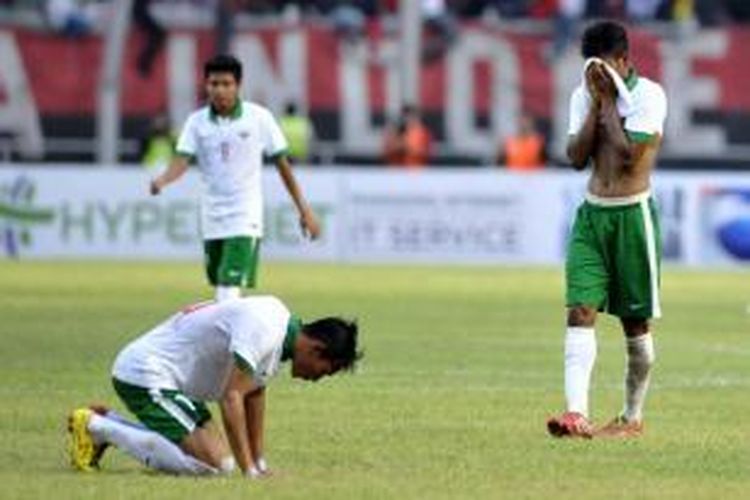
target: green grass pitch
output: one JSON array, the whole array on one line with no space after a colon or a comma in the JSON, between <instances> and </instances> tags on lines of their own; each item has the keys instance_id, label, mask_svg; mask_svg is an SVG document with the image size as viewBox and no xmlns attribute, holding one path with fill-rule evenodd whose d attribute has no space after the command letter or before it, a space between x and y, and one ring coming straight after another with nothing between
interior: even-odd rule
<instances>
[{"instance_id":1,"label":"green grass pitch","mask_svg":"<svg viewBox=\"0 0 750 500\"><path fill-rule=\"evenodd\" d=\"M215 479L173 478L150 473L116 450L109 452L99 473L79 474L69 468L64 451L64 417L72 407L92 401L107 401L122 409L109 385L109 367L120 346L185 304L210 297L198 264L136 263L0 263L0 275L0 498L142 499L181 498L427 499L444 498L748 498L750 490L750 274L746 272L697 272L666 268L663 287L665 318L656 324L658 363L647 408L647 433L640 441L559 441L545 436L545 418L562 407L562 277L559 270L457 267L402 267L263 264L260 291L275 293L304 318L338 312L359 318L366 357L358 373L307 384L290 379L287 370L270 384L267 424L267 457L277 476L256 484L238 477ZM616 321L602 317L599 326L599 358L594 377L593 416L598 423L613 416L621 407L624 353Z\"/></svg>"}]
</instances>

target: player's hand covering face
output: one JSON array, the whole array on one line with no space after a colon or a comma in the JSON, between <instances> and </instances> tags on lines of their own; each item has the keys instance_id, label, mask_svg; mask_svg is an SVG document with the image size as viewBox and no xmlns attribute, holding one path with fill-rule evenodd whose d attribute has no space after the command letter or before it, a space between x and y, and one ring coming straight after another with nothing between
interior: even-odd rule
<instances>
[{"instance_id":1,"label":"player's hand covering face","mask_svg":"<svg viewBox=\"0 0 750 500\"><path fill-rule=\"evenodd\" d=\"M586 80L589 91L592 96L596 101L609 100L614 100L617 95L616 87L612 79L603 65L598 63L594 63L589 66L586 72Z\"/></svg>"},{"instance_id":2,"label":"player's hand covering face","mask_svg":"<svg viewBox=\"0 0 750 500\"><path fill-rule=\"evenodd\" d=\"M209 101L219 112L224 113L229 112L235 104L237 99L239 90L238 83L233 74L225 71L220 73L211 73L206 80L206 90Z\"/></svg>"}]
</instances>

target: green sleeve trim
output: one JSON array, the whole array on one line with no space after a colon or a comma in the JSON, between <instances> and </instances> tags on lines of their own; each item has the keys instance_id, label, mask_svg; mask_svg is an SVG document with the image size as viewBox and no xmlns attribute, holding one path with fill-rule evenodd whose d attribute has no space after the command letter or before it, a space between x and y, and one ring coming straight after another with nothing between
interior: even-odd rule
<instances>
[{"instance_id":1,"label":"green sleeve trim","mask_svg":"<svg viewBox=\"0 0 750 500\"><path fill-rule=\"evenodd\" d=\"M274 160L274 161L283 156L288 156L289 149L288 148L284 148L272 154L266 156L270 160Z\"/></svg>"},{"instance_id":2,"label":"green sleeve trim","mask_svg":"<svg viewBox=\"0 0 750 500\"><path fill-rule=\"evenodd\" d=\"M196 162L196 156L190 153L189 153L182 151L175 151L175 156L186 159L188 161L188 165L195 164Z\"/></svg>"},{"instance_id":3,"label":"green sleeve trim","mask_svg":"<svg viewBox=\"0 0 750 500\"><path fill-rule=\"evenodd\" d=\"M250 363L243 357L239 353L233 352L234 356L235 364L244 372L251 377L253 376L255 371Z\"/></svg>"},{"instance_id":4,"label":"green sleeve trim","mask_svg":"<svg viewBox=\"0 0 750 500\"><path fill-rule=\"evenodd\" d=\"M649 143L653 141L657 134L652 134L644 132L637 132L628 130L626 132L631 142L640 143Z\"/></svg>"},{"instance_id":5,"label":"green sleeve trim","mask_svg":"<svg viewBox=\"0 0 750 500\"><path fill-rule=\"evenodd\" d=\"M293 315L291 315L288 322L286 335L283 343L282 356L282 361L293 359L296 340L300 333L303 325L301 319Z\"/></svg>"}]
</instances>

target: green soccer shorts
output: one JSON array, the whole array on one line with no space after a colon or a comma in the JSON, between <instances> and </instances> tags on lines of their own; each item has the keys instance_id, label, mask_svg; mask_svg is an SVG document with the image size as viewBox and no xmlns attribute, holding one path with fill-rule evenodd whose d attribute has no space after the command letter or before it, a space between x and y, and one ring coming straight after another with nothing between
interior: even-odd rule
<instances>
[{"instance_id":1,"label":"green soccer shorts","mask_svg":"<svg viewBox=\"0 0 750 500\"><path fill-rule=\"evenodd\" d=\"M618 206L605 206L586 201L578 209L568 245L566 264L566 303L568 307L579 306L589 306L621 318L635 318L640 319L659 318L661 314L659 291L660 273L661 238L656 208L651 197L643 197L640 201Z\"/></svg>"},{"instance_id":2,"label":"green soccer shorts","mask_svg":"<svg viewBox=\"0 0 750 500\"><path fill-rule=\"evenodd\" d=\"M213 286L235 286L253 288L256 283L260 244L260 238L242 236L219 239L204 240L205 265L208 281Z\"/></svg>"},{"instance_id":3,"label":"green soccer shorts","mask_svg":"<svg viewBox=\"0 0 750 500\"><path fill-rule=\"evenodd\" d=\"M192 400L177 390L151 389L129 384L113 378L113 385L117 394L131 412L148 428L158 433L178 445L197 428L201 427L211 420L211 415L205 403L198 401Z\"/></svg>"}]
</instances>

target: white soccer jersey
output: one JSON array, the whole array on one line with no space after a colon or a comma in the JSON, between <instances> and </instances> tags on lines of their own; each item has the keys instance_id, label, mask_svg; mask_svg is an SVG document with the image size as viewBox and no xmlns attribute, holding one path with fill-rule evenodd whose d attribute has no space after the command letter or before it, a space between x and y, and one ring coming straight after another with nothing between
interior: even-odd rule
<instances>
[{"instance_id":1,"label":"white soccer jersey","mask_svg":"<svg viewBox=\"0 0 750 500\"><path fill-rule=\"evenodd\" d=\"M222 394L237 356L252 368L256 382L263 385L278 372L284 343L291 317L290 312L280 300L271 296L254 296L220 303L207 302L186 308L129 344L117 355L112 372L114 378L139 387L180 390L190 398L205 401L218 400Z\"/></svg>"},{"instance_id":2,"label":"white soccer jersey","mask_svg":"<svg viewBox=\"0 0 750 500\"><path fill-rule=\"evenodd\" d=\"M655 134L663 135L664 124L667 114L667 99L664 91L659 84L649 79L633 74L625 82L631 92L632 110L624 119L624 127L630 138L637 141L649 138ZM568 131L570 135L576 135L584 124L592 100L583 84L576 88L571 97L570 103L569 124Z\"/></svg>"},{"instance_id":3,"label":"white soccer jersey","mask_svg":"<svg viewBox=\"0 0 750 500\"><path fill-rule=\"evenodd\" d=\"M271 112L262 106L253 103L240 101L230 117L219 117L207 106L193 113L186 122L179 139L176 149L178 153L195 157L204 184L201 199L201 225L204 239L217 239L238 236L262 237L263 231L263 204L261 184L261 174L264 156L273 156L283 153L288 147L287 142Z\"/></svg>"}]
</instances>

